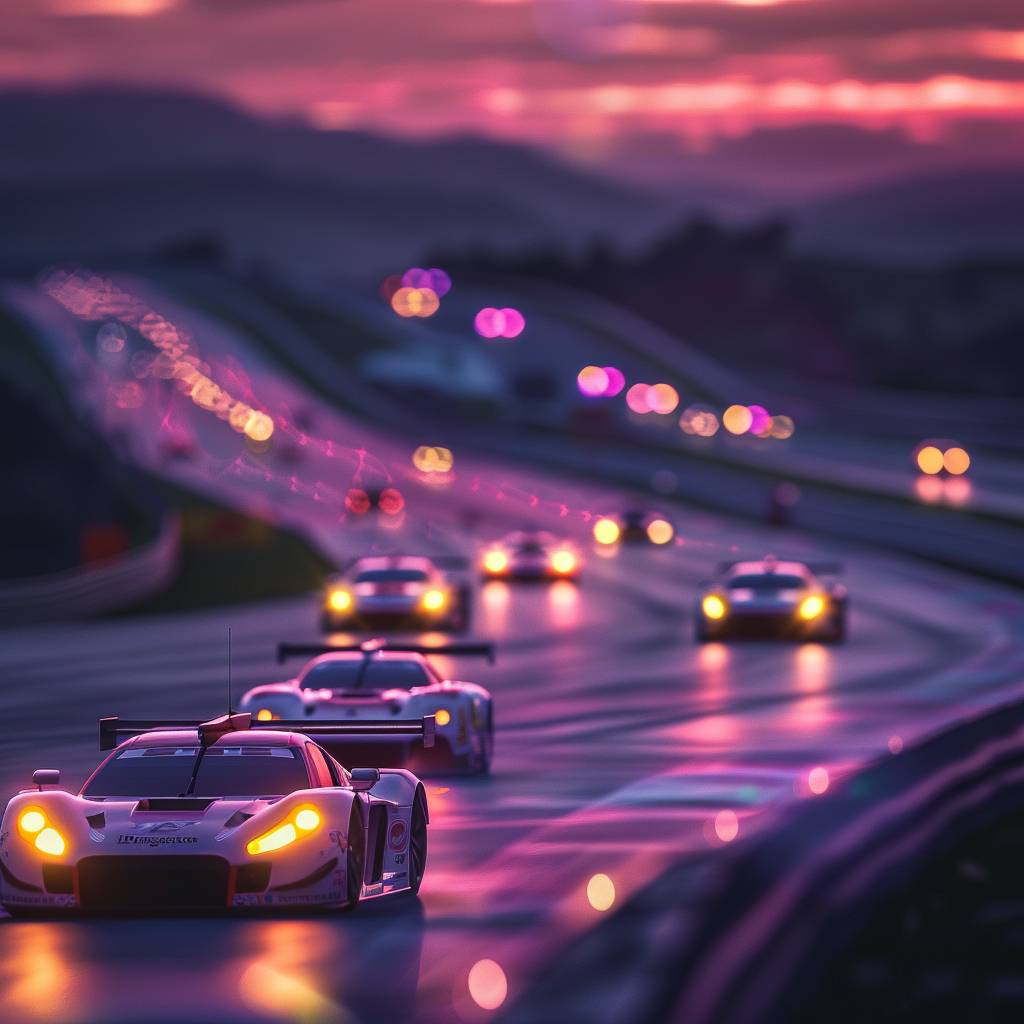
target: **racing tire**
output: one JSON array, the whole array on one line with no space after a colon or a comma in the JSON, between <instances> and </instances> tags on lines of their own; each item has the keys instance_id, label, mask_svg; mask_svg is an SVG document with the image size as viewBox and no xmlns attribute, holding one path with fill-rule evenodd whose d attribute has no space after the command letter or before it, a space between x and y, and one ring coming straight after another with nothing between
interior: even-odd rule
<instances>
[{"instance_id":1,"label":"racing tire","mask_svg":"<svg viewBox=\"0 0 1024 1024\"><path fill-rule=\"evenodd\" d=\"M351 812L348 833L348 849L346 857L346 902L344 908L347 912L353 910L360 902L365 874L366 854L366 834L359 805L354 804Z\"/></svg>"},{"instance_id":2,"label":"racing tire","mask_svg":"<svg viewBox=\"0 0 1024 1024\"><path fill-rule=\"evenodd\" d=\"M427 856L427 830L428 818L426 800L422 786L418 786L412 807L408 861L409 889L412 895L418 895L425 871Z\"/></svg>"}]
</instances>

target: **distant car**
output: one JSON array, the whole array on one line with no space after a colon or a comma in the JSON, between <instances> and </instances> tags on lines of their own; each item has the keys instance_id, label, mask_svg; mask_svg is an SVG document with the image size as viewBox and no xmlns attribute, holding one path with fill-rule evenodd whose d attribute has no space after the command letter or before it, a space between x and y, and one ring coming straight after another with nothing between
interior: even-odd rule
<instances>
[{"instance_id":1,"label":"distant car","mask_svg":"<svg viewBox=\"0 0 1024 1024\"><path fill-rule=\"evenodd\" d=\"M495 544L488 547L483 554L481 561L481 572L485 579L539 580L562 579L577 580L580 570L580 560L578 554L570 544L558 540L552 533L545 531L517 531L507 535Z\"/></svg>"},{"instance_id":2,"label":"distant car","mask_svg":"<svg viewBox=\"0 0 1024 1024\"><path fill-rule=\"evenodd\" d=\"M428 656L483 656L494 662L494 647L489 644L453 644L430 646L392 645L378 639L358 645L279 644L279 662L291 657L316 655L293 680L254 687L243 696L240 708L251 712L257 720L348 721L385 718L416 722L427 716L434 716L434 745L427 749L410 737L365 737L357 742L344 739L347 760L378 765L407 765L419 772L488 774L494 749L494 715L492 694L473 682L446 680L431 663Z\"/></svg>"},{"instance_id":3,"label":"distant car","mask_svg":"<svg viewBox=\"0 0 1024 1024\"><path fill-rule=\"evenodd\" d=\"M57 911L200 911L249 908L352 907L365 897L418 891L425 871L428 811L423 786L411 771L370 768L347 770L308 735L315 727L293 722L255 723L248 713L227 715L210 722L100 720L100 749L111 751L76 795L56 788L61 772L41 769L32 776L37 788L14 795L4 812L0 842L0 904L14 916ZM433 721L317 723L316 734L334 737L413 732L429 743Z\"/></svg>"},{"instance_id":4,"label":"distant car","mask_svg":"<svg viewBox=\"0 0 1024 1024\"><path fill-rule=\"evenodd\" d=\"M618 515L598 517L593 526L593 535L598 544L609 547L622 543L641 543L659 546L666 545L674 539L676 531L674 524L667 516L654 510L639 508L630 508Z\"/></svg>"},{"instance_id":5,"label":"distant car","mask_svg":"<svg viewBox=\"0 0 1024 1024\"><path fill-rule=\"evenodd\" d=\"M431 559L421 556L372 556L359 559L346 571L329 579L325 590L321 621L322 630L393 628L400 629L463 631L468 628L471 616L471 591L467 584L456 584Z\"/></svg>"},{"instance_id":6,"label":"distant car","mask_svg":"<svg viewBox=\"0 0 1024 1024\"><path fill-rule=\"evenodd\" d=\"M834 580L827 582L822 577L839 575L842 568L832 563L815 565L799 561L782 561L769 557L761 560L723 563L716 580L700 585L695 610L695 640L702 642L736 636L764 635L801 641L810 640L834 643L845 641L848 599L846 587Z\"/></svg>"}]
</instances>

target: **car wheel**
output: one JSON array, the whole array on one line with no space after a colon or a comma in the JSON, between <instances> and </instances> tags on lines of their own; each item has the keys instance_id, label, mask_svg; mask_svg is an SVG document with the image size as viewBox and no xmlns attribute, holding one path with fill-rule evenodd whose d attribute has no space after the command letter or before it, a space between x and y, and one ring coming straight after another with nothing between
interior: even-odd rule
<instances>
[{"instance_id":1,"label":"car wheel","mask_svg":"<svg viewBox=\"0 0 1024 1024\"><path fill-rule=\"evenodd\" d=\"M346 860L346 902L345 909L352 910L357 906L361 898L363 882L365 874L366 850L366 836L358 803L352 807L348 831L348 848Z\"/></svg>"},{"instance_id":2,"label":"car wheel","mask_svg":"<svg viewBox=\"0 0 1024 1024\"><path fill-rule=\"evenodd\" d=\"M422 787L418 787L412 808L409 853L409 890L414 894L418 893L424 876L427 856L427 810L425 794Z\"/></svg>"}]
</instances>

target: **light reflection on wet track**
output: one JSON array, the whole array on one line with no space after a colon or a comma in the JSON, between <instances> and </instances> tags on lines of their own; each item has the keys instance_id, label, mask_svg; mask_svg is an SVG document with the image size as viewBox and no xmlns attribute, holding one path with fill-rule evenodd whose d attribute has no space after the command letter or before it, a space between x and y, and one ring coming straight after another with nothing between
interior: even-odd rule
<instances>
[{"instance_id":1,"label":"light reflection on wet track","mask_svg":"<svg viewBox=\"0 0 1024 1024\"><path fill-rule=\"evenodd\" d=\"M950 666L995 657L999 640L976 630L968 619L937 648L933 622L957 596L937 594L920 618L855 601L849 647L754 644L693 646L689 638L689 600L700 569L644 551L626 551L615 561L594 563L580 588L490 585L481 592L477 632L500 642L496 668L457 666L493 689L497 699L498 743L492 780L431 780L430 864L421 899L364 905L356 915L3 923L2 1015L25 1020L137 1020L141 1004L151 1020L474 1020L484 1013L467 1001L468 970L484 955L502 964L512 996L539 961L600 915L586 899L587 882L598 871L611 876L619 901L682 850L713 857L721 809L733 809L739 836L771 819L751 812L801 795L808 770L825 764L834 775L883 750L893 732L908 737L950 711ZM275 676L271 644L280 636L308 636L314 608L303 601L153 624L138 620L13 632L1 659L12 685L4 691L2 713L21 724L0 755L0 777L11 791L39 765L60 762L75 785L96 759L93 722L102 713L170 715L220 710L224 623L230 619L236 636L238 685ZM38 694L49 694L68 750L52 740ZM853 573L862 587L879 578L873 566ZM183 628L194 637L189 652L179 646Z\"/></svg>"}]
</instances>

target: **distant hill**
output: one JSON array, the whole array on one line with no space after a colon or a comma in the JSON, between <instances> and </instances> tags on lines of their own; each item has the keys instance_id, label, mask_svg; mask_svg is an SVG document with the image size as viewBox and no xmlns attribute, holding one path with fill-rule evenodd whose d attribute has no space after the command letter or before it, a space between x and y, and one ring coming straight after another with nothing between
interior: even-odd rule
<instances>
[{"instance_id":1,"label":"distant hill","mask_svg":"<svg viewBox=\"0 0 1024 1024\"><path fill-rule=\"evenodd\" d=\"M1016 168L995 170L968 170L910 177L843 193L794 211L794 245L802 250L922 263L940 263L972 254L996 255L1019 254L1024 250L1024 165Z\"/></svg>"},{"instance_id":2,"label":"distant hill","mask_svg":"<svg viewBox=\"0 0 1024 1024\"><path fill-rule=\"evenodd\" d=\"M410 262L425 246L456 241L506 247L554 240L576 245L601 232L634 245L660 230L675 206L663 197L572 168L527 147L461 137L419 143L356 132L322 132L296 121L259 119L214 99L190 95L92 89L73 92L10 92L0 94L0 136L8 142L0 153L0 205L8 260L44 260L152 248L194 232L218 233L234 259L279 265L284 270L329 266L334 271L385 271Z\"/></svg>"}]
</instances>

